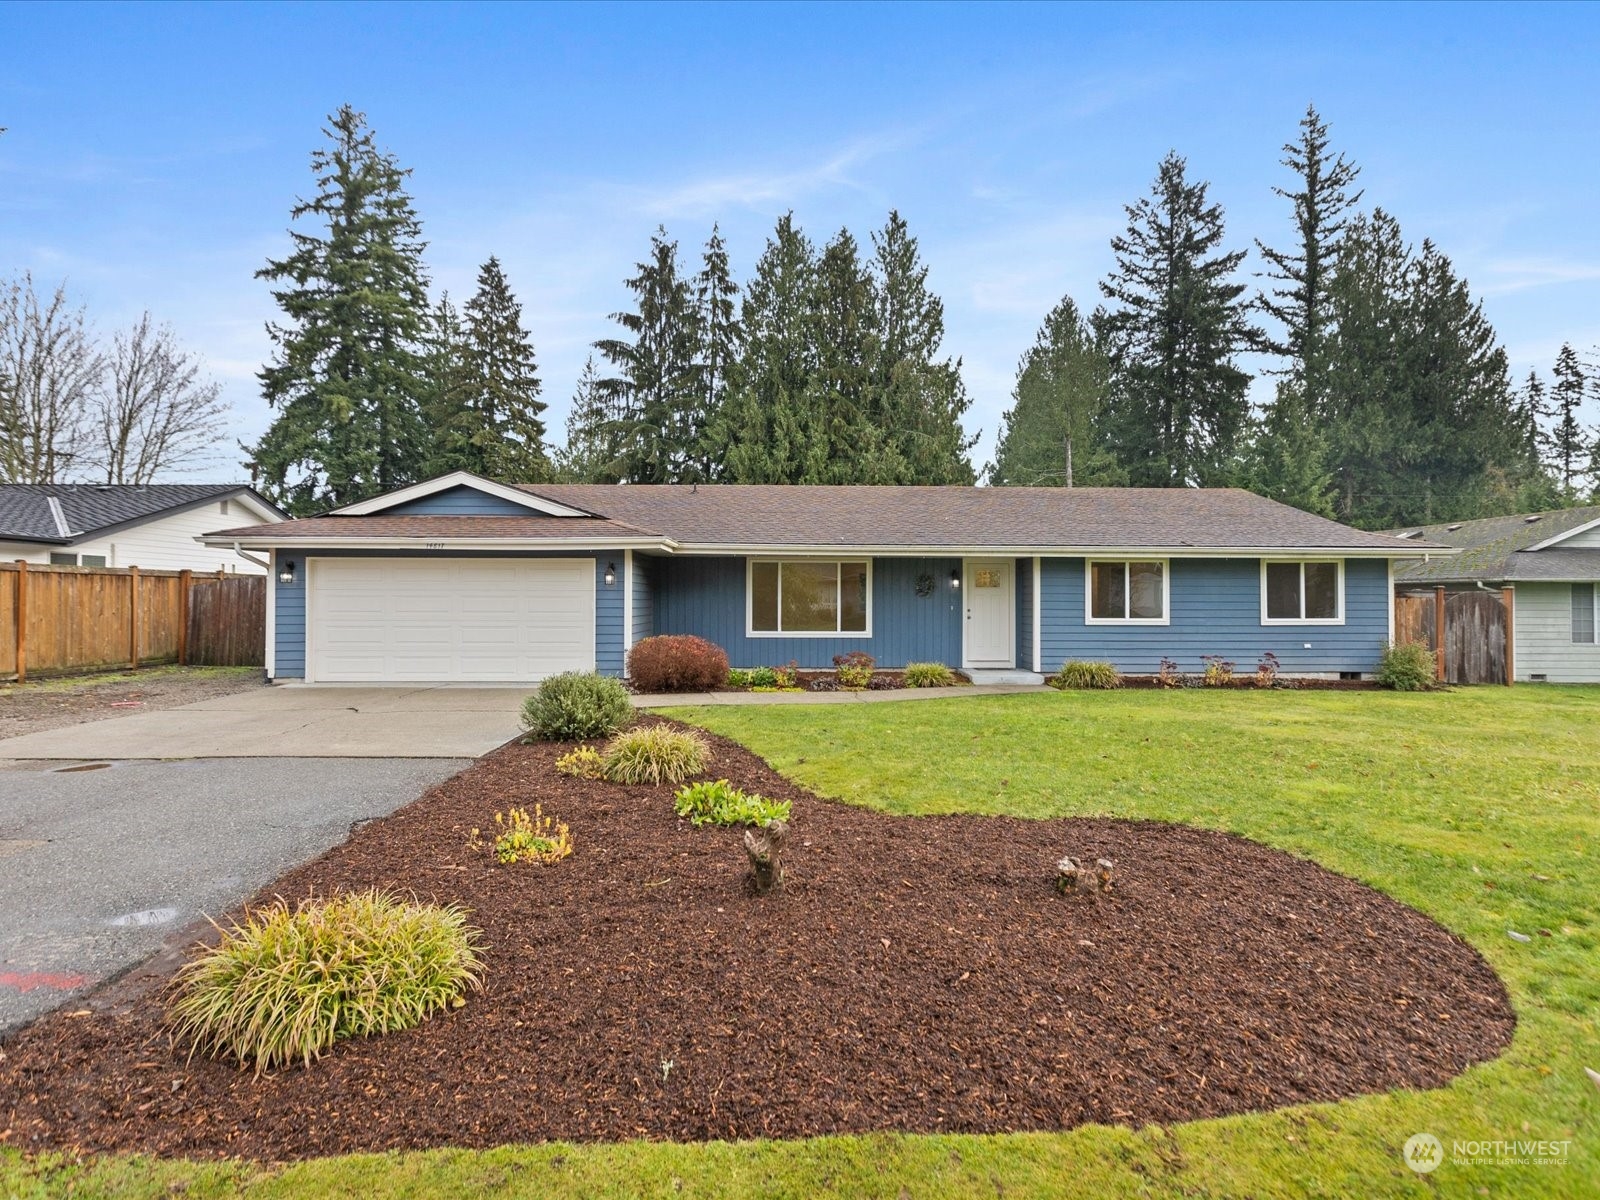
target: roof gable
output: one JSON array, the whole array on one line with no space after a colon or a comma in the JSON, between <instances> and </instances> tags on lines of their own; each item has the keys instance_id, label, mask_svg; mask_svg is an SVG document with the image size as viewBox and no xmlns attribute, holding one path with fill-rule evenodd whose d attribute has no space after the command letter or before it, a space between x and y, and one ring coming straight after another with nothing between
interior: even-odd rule
<instances>
[{"instance_id":1,"label":"roof gable","mask_svg":"<svg viewBox=\"0 0 1600 1200\"><path fill-rule=\"evenodd\" d=\"M557 517L585 517L594 515L585 510L555 501L522 489L490 480L466 471L458 471L408 486L362 502L334 510L329 516L354 517L385 513L391 515L403 514L438 515L448 510L470 515L525 515L530 512ZM472 506L462 498L464 493L473 493L484 498L481 510L469 513L465 510ZM489 501L499 501L499 506L490 512ZM423 504L432 499L445 508ZM460 506L451 510L452 503Z\"/></svg>"},{"instance_id":2,"label":"roof gable","mask_svg":"<svg viewBox=\"0 0 1600 1200\"><path fill-rule=\"evenodd\" d=\"M273 520L286 515L247 486L236 484L158 484L136 485L89 484L0 484L0 538L68 546L83 539L154 520L207 503L234 498L249 501L254 514Z\"/></svg>"}]
</instances>

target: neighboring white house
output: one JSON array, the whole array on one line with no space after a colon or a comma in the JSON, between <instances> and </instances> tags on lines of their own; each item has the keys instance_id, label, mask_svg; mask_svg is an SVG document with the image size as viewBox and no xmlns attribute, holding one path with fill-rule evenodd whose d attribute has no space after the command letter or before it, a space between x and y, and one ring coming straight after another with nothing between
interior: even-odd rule
<instances>
[{"instance_id":1,"label":"neighboring white house","mask_svg":"<svg viewBox=\"0 0 1600 1200\"><path fill-rule=\"evenodd\" d=\"M282 521L286 514L245 484L0 484L0 561L99 567L139 567L144 569L263 574L264 568L226 549L201 545L197 538L218 528Z\"/></svg>"},{"instance_id":2,"label":"neighboring white house","mask_svg":"<svg viewBox=\"0 0 1600 1200\"><path fill-rule=\"evenodd\" d=\"M1523 682L1600 683L1600 517L1600 506L1586 507L1409 528L1397 532L1397 536L1459 547L1459 555L1397 561L1394 581L1401 592L1442 586L1448 589L1510 588L1513 596L1512 617L1515 680Z\"/></svg>"}]
</instances>

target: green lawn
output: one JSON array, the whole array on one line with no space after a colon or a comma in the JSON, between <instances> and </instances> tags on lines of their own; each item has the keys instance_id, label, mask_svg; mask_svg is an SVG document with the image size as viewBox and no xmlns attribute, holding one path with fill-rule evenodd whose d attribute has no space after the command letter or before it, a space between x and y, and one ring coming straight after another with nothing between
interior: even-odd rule
<instances>
[{"instance_id":1,"label":"green lawn","mask_svg":"<svg viewBox=\"0 0 1600 1200\"><path fill-rule=\"evenodd\" d=\"M1399 1093L1166 1128L1088 1127L1057 1135L970 1137L879 1136L784 1143L514 1147L488 1153L437 1152L324 1160L281 1168L22 1158L0 1152L0 1195L80 1195L295 1196L1019 1196L1593 1196L1600 1193L1600 1094L1581 1069L1600 1066L1600 958L1596 938L1600 899L1600 689L1522 687L1415 696L1329 692L1070 693L892 704L691 709L676 714L738 739L817 792L895 813L1002 812L1038 817L1082 814L1156 818L1236 831L1348 873L1428 913L1475 944L1508 982L1520 1022L1508 1053L1432 1093ZM1424 1179L1402 1165L1400 1146L1421 1130L1454 1140L1571 1139L1564 1167L1445 1164ZM1508 938L1508 928L1535 935L1527 944Z\"/></svg>"}]
</instances>

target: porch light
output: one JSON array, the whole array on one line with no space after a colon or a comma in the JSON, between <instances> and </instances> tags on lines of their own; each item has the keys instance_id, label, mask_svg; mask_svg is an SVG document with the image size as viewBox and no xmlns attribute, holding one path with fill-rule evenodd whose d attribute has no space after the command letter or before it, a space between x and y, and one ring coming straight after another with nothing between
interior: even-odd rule
<instances>
[{"instance_id":1,"label":"porch light","mask_svg":"<svg viewBox=\"0 0 1600 1200\"><path fill-rule=\"evenodd\" d=\"M603 578L606 586L610 587L615 584L616 576L616 569L614 563L608 561Z\"/></svg>"},{"instance_id":2,"label":"porch light","mask_svg":"<svg viewBox=\"0 0 1600 1200\"><path fill-rule=\"evenodd\" d=\"M288 585L293 585L295 578L295 562L291 559L287 559L283 561L279 571L278 579L281 584Z\"/></svg>"},{"instance_id":3,"label":"porch light","mask_svg":"<svg viewBox=\"0 0 1600 1200\"><path fill-rule=\"evenodd\" d=\"M949 576L949 584L952 590L959 590L961 586L960 571L952 569Z\"/></svg>"}]
</instances>

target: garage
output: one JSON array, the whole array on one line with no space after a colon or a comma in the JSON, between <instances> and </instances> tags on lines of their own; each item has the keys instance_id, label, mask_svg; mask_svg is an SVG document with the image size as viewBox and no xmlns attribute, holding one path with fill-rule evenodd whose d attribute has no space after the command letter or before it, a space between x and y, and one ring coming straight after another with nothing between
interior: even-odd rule
<instances>
[{"instance_id":1,"label":"garage","mask_svg":"<svg viewBox=\"0 0 1600 1200\"><path fill-rule=\"evenodd\" d=\"M590 559L311 558L307 567L307 680L319 682L454 682L529 683L563 671L595 669L595 563Z\"/></svg>"}]
</instances>

